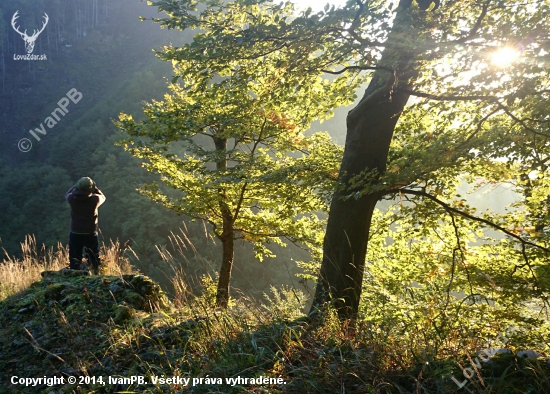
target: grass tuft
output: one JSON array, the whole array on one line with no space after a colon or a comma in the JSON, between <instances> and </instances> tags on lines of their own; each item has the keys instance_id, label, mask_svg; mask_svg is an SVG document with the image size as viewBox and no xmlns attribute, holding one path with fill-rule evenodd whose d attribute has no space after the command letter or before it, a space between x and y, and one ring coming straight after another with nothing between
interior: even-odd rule
<instances>
[{"instance_id":1,"label":"grass tuft","mask_svg":"<svg viewBox=\"0 0 550 394\"><path fill-rule=\"evenodd\" d=\"M58 243L57 248L47 248L43 245L39 248L36 243L36 238L32 235L27 235L21 245L22 257L19 259L11 256L4 250L5 258L0 264L0 301L27 288L33 283L41 280L41 273L45 271L57 271L68 267L69 263L69 254L68 247ZM118 241L111 241L109 245L103 245L101 249L102 260L104 267L102 273L109 275L120 275L133 273L135 270L131 265L129 259L123 256L125 251Z\"/></svg>"}]
</instances>

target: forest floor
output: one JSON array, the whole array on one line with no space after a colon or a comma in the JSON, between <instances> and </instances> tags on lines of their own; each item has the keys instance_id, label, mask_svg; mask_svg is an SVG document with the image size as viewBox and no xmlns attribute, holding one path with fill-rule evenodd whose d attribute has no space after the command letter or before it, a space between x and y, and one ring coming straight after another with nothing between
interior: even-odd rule
<instances>
[{"instance_id":1,"label":"forest floor","mask_svg":"<svg viewBox=\"0 0 550 394\"><path fill-rule=\"evenodd\" d=\"M0 371L0 393L334 393L550 393L550 361L535 354L525 358L503 349L453 358L413 354L408 349L398 348L373 336L374 328L359 323L354 326L343 325L329 313L313 321L300 314L299 307L291 292L280 291L265 305L234 301L226 312L214 307L214 283L208 283L202 296L192 297L176 306L169 301L157 284L145 276L136 274L91 276L85 272L63 269L43 272L41 280L0 302Z\"/></svg>"}]
</instances>

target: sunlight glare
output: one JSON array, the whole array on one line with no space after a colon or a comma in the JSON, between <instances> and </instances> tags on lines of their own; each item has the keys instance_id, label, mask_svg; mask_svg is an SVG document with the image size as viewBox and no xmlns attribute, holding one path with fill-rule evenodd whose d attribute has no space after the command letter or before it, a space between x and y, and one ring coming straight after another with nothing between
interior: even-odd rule
<instances>
[{"instance_id":1,"label":"sunlight glare","mask_svg":"<svg viewBox=\"0 0 550 394\"><path fill-rule=\"evenodd\" d=\"M509 47L505 47L498 50L492 54L491 59L491 63L496 66L501 67L506 67L512 64L518 57L520 53L516 50Z\"/></svg>"}]
</instances>

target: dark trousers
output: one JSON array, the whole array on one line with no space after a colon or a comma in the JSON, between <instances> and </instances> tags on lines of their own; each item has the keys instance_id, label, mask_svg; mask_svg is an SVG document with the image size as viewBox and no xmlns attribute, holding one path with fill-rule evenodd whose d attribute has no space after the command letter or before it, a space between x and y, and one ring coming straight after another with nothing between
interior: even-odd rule
<instances>
[{"instance_id":1,"label":"dark trousers","mask_svg":"<svg viewBox=\"0 0 550 394\"><path fill-rule=\"evenodd\" d=\"M99 256L99 241L97 232L92 234L76 234L69 231L69 256L70 262L69 269L79 269L83 268L82 261L84 253L87 255L88 263L91 267L93 273L97 274L101 263Z\"/></svg>"}]
</instances>

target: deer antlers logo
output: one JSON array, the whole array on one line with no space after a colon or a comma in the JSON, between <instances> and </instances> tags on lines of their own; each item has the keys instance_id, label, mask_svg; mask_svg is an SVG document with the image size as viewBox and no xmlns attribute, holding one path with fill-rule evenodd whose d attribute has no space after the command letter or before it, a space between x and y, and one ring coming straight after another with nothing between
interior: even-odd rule
<instances>
[{"instance_id":1,"label":"deer antlers logo","mask_svg":"<svg viewBox=\"0 0 550 394\"><path fill-rule=\"evenodd\" d=\"M39 30L34 30L32 35L30 37L26 33L27 29L23 32L19 31L16 25L16 19L19 18L17 10L12 18L11 23L14 30L19 33L25 42L25 47L27 54L31 54L34 50L35 42L39 35L45 28L49 20L49 18L47 14L43 17L45 20L41 29Z\"/></svg>"}]
</instances>

